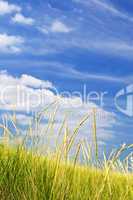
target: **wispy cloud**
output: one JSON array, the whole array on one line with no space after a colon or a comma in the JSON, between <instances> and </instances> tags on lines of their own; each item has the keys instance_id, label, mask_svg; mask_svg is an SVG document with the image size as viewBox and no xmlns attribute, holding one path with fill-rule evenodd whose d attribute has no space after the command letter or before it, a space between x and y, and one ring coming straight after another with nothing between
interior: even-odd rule
<instances>
[{"instance_id":1,"label":"wispy cloud","mask_svg":"<svg viewBox=\"0 0 133 200\"><path fill-rule=\"evenodd\" d=\"M112 76L108 74L101 74L93 73L83 72L76 69L77 67L78 66L73 66L61 63L55 62L45 62L41 63L38 63L39 66L43 66L43 67L45 70L57 75L58 76L71 79L74 79L86 81L86 80L88 81L93 80L102 81L116 83L130 83L133 77L133 76L123 76L125 77ZM34 64L36 65L35 62ZM88 67L87 65L86 68Z\"/></svg>"},{"instance_id":2,"label":"wispy cloud","mask_svg":"<svg viewBox=\"0 0 133 200\"><path fill-rule=\"evenodd\" d=\"M92 0L93 3L97 6L112 13L118 15L120 15L120 17L122 13L111 4L109 3L104 2L106 1L100 0Z\"/></svg>"},{"instance_id":3,"label":"wispy cloud","mask_svg":"<svg viewBox=\"0 0 133 200\"><path fill-rule=\"evenodd\" d=\"M16 12L20 12L21 11L21 7L17 5L10 3L7 2L9 1L1 0L0 1L0 15L10 14L11 13Z\"/></svg>"},{"instance_id":4,"label":"wispy cloud","mask_svg":"<svg viewBox=\"0 0 133 200\"><path fill-rule=\"evenodd\" d=\"M13 17L12 18L12 22L24 25L33 25L35 21L33 18L27 17L26 17L20 13L18 13Z\"/></svg>"},{"instance_id":5,"label":"wispy cloud","mask_svg":"<svg viewBox=\"0 0 133 200\"><path fill-rule=\"evenodd\" d=\"M45 33L45 38L37 38L32 40L32 47L30 52L37 55L41 55L57 53L63 52L66 50L70 49L74 49L85 50L89 52L99 53L102 57L103 56L111 55L115 57L119 57L127 59L132 59L133 57L133 50L132 41L126 37L122 36L115 36L115 33L109 33L108 30L104 32L101 36L97 29L94 33L90 31L89 33L88 30L82 32L77 33L76 31L71 33L71 34L72 35L68 34L64 37L64 35L59 35L61 36L56 35L52 37L48 34L49 32L46 28L42 29L41 28L41 32ZM34 51L34 44L35 46L39 45L38 51ZM86 35L88 33L88 38L87 35ZM59 42L60 39L60 44Z\"/></svg>"},{"instance_id":6,"label":"wispy cloud","mask_svg":"<svg viewBox=\"0 0 133 200\"><path fill-rule=\"evenodd\" d=\"M101 0L92 0L96 5L107 11L108 11L113 14L125 19L130 21L133 22L133 18L129 16L125 13L119 10L110 3L106 3L105 1Z\"/></svg>"},{"instance_id":7,"label":"wispy cloud","mask_svg":"<svg viewBox=\"0 0 133 200\"><path fill-rule=\"evenodd\" d=\"M7 64L8 66L9 64L11 69L11 67L15 67L17 70L18 64L18 62L20 67L26 66L25 67L29 70L34 69L33 71L38 73L43 74L43 73L52 75L52 76L57 78L58 76L58 79L61 78L73 80L90 81L100 81L104 84L105 82L109 84L109 83L120 84L131 84L131 83L133 79L133 75L131 74L123 75L117 75L111 71L109 69L109 73L98 73L94 71L95 72L88 72L88 69L94 67L89 64L83 65L85 66L75 65L69 64L57 61L43 61L39 60L39 59L33 62L32 60L23 60L22 65L20 62L19 64L19 59L13 60L12 59L8 61L4 60L3 60L1 65L3 66ZM82 68L82 67L87 70L83 72ZM29 79L29 76L28 79L26 82L28 83ZM103 67L99 65L98 67ZM80 70L77 69L80 68Z\"/></svg>"},{"instance_id":8,"label":"wispy cloud","mask_svg":"<svg viewBox=\"0 0 133 200\"><path fill-rule=\"evenodd\" d=\"M83 4L86 6L91 6L89 5L93 6L93 9L102 9L102 11L106 11L109 15L109 13L116 16L120 17L129 21L133 22L133 18L126 13L125 13L117 8L110 2L108 0L108 2L105 0L88 0L90 1L86 0L72 0L75 2Z\"/></svg>"},{"instance_id":9,"label":"wispy cloud","mask_svg":"<svg viewBox=\"0 0 133 200\"><path fill-rule=\"evenodd\" d=\"M62 63L64 62L46 61L34 61L34 63L31 61L25 61L23 59L23 65L28 66L30 70L31 67L35 68L41 73L46 72L44 73L49 73L57 77L62 77L66 79L79 80L85 81L89 81L91 80L104 82L111 83L126 84L131 83L133 78L132 73L131 75L123 76L117 76L105 73L91 73L87 72L87 70L83 72L84 71L80 70L76 69L80 66L77 65L73 66L73 65ZM17 65L14 62L10 61L9 64L15 66ZM87 65L82 67L87 69L91 66Z\"/></svg>"},{"instance_id":10,"label":"wispy cloud","mask_svg":"<svg viewBox=\"0 0 133 200\"><path fill-rule=\"evenodd\" d=\"M79 43L78 40L74 45L80 48L87 49L93 52L93 51L100 52L104 55L110 55L122 57L128 58L132 58L133 54L133 49L132 42L125 40L124 42L124 38L122 41L122 38L118 39L113 38L113 34L111 39L107 35L104 40L102 38L98 38L94 40L93 38L85 41L86 40L81 39Z\"/></svg>"}]
</instances>

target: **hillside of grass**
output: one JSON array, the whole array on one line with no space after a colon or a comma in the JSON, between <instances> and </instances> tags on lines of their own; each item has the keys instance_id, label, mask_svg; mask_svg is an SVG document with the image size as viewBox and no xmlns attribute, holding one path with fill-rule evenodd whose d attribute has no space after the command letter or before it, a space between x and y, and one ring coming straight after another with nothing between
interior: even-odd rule
<instances>
[{"instance_id":1,"label":"hillside of grass","mask_svg":"<svg viewBox=\"0 0 133 200\"><path fill-rule=\"evenodd\" d=\"M28 152L21 148L20 147L11 149L2 145L0 147L0 200L133 200L133 175L129 174L124 174L117 172L113 172L107 167L101 170L96 168L92 168L87 166L83 166L65 161L61 161L60 156L53 154L48 158L33 154L32 152Z\"/></svg>"}]
</instances>

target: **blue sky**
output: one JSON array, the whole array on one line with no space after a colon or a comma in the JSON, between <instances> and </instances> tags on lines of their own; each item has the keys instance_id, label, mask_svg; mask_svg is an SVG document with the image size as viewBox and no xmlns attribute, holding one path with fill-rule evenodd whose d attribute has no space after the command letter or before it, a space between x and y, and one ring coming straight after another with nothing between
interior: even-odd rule
<instances>
[{"instance_id":1,"label":"blue sky","mask_svg":"<svg viewBox=\"0 0 133 200\"><path fill-rule=\"evenodd\" d=\"M133 139L132 132L133 124L132 126L133 118L118 111L114 104L114 97L117 92L128 85L132 84L133 76L133 27L133 3L129 0L69 0L44 0L21 0L0 1L0 19L1 23L0 30L0 70L6 70L6 75L8 76L20 78L24 74L31 76L43 81L47 80L53 84L60 91L79 91L82 93L84 83L87 87L87 91L108 92L104 101L105 104L103 109L108 112L115 114L115 123L109 128L106 129L114 136L105 141L108 146L111 144L116 145L123 143L131 143ZM122 105L124 100L122 99Z\"/></svg>"}]
</instances>

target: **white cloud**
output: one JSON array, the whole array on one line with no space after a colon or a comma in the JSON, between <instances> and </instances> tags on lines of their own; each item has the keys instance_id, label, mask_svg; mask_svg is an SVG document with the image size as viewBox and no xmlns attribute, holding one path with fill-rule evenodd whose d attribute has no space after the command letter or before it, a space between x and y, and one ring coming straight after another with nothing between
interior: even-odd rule
<instances>
[{"instance_id":1,"label":"white cloud","mask_svg":"<svg viewBox=\"0 0 133 200\"><path fill-rule=\"evenodd\" d=\"M18 36L8 35L5 33L4 34L0 34L0 52L9 53L17 53L21 51L21 46L24 42L24 39L22 37Z\"/></svg>"},{"instance_id":2,"label":"white cloud","mask_svg":"<svg viewBox=\"0 0 133 200\"><path fill-rule=\"evenodd\" d=\"M20 83L26 86L29 86L35 88L52 88L53 86L51 82L47 81L43 81L34 77L29 75L23 74L20 79Z\"/></svg>"},{"instance_id":3,"label":"white cloud","mask_svg":"<svg viewBox=\"0 0 133 200\"><path fill-rule=\"evenodd\" d=\"M65 24L59 20L54 20L49 26L47 25L41 26L43 27L38 27L38 31L39 29L42 33L47 34L51 32L58 33L68 33L72 31L72 28L69 27Z\"/></svg>"},{"instance_id":4,"label":"white cloud","mask_svg":"<svg viewBox=\"0 0 133 200\"><path fill-rule=\"evenodd\" d=\"M21 11L21 7L17 6L18 5L8 3L8 1L6 1L0 0L0 15L11 14L9 13L16 12L20 12Z\"/></svg>"},{"instance_id":5,"label":"white cloud","mask_svg":"<svg viewBox=\"0 0 133 200\"><path fill-rule=\"evenodd\" d=\"M26 17L21 14L22 13L17 13L13 18L12 16L12 21L15 23L17 23L25 25L33 25L35 21L34 20L33 18Z\"/></svg>"},{"instance_id":6,"label":"white cloud","mask_svg":"<svg viewBox=\"0 0 133 200\"><path fill-rule=\"evenodd\" d=\"M56 20L52 23L51 30L53 32L66 33L68 33L72 31L73 30L62 22L58 20Z\"/></svg>"},{"instance_id":7,"label":"white cloud","mask_svg":"<svg viewBox=\"0 0 133 200\"><path fill-rule=\"evenodd\" d=\"M20 45L24 43L24 39L22 37L18 36L8 35L6 33L4 34L0 34L0 51L3 52L17 52L21 51L20 46Z\"/></svg>"},{"instance_id":8,"label":"white cloud","mask_svg":"<svg viewBox=\"0 0 133 200\"><path fill-rule=\"evenodd\" d=\"M6 85L8 86L21 85L25 87L38 88L44 89L45 88L53 88L53 86L51 82L47 81L43 81L32 76L24 74L21 77L17 78L16 78L7 73L7 71L5 70L1 71L0 72L0 81Z\"/></svg>"},{"instance_id":9,"label":"white cloud","mask_svg":"<svg viewBox=\"0 0 133 200\"><path fill-rule=\"evenodd\" d=\"M0 87L1 91L1 99L0 97L2 103L0 105L1 109L10 110L14 109L18 111L23 111L27 112L36 110L39 107L45 102L45 103L52 102L53 100L53 94L47 89L44 88L53 88L52 82L51 84L49 81L43 81L31 76L27 75L22 75L21 77L17 78L10 75L5 71L1 71L0 76L0 81L1 83ZM46 96L50 97L43 100L42 95L47 95L44 97L48 97Z\"/></svg>"},{"instance_id":10,"label":"white cloud","mask_svg":"<svg viewBox=\"0 0 133 200\"><path fill-rule=\"evenodd\" d=\"M20 123L22 119L22 124L26 125L30 120L29 115L26 115L27 112L38 111L46 108L46 106L53 102L57 101L59 106L54 126L56 130L60 127L65 116L68 115L68 123L71 131L75 126L82 118L85 114L90 114L90 118L86 124L82 129L81 138L89 138L92 128L92 108L96 107L97 113L97 121L98 137L100 140L104 140L108 139L112 137L112 133L110 130L115 122L115 115L112 113L106 111L102 108L98 107L95 103L87 102L83 103L81 97L73 97L71 96L67 97L63 97L58 94L53 93L50 89L46 88L40 89L38 88L42 82L45 87L49 82L41 80L35 78L27 75L23 75L17 78L9 74L5 71L1 71L0 76L0 100L1 98L0 105L0 109L4 111L9 110L15 110L19 112L22 111L26 114L17 116ZM47 125L45 121L45 124L41 124L40 134L43 134L43 131ZM53 114L54 112L54 108L52 107L48 110ZM47 116L45 112L45 119L48 119L48 114ZM54 86L50 82L49 85ZM109 128L109 134L107 133L108 131Z\"/></svg>"}]
</instances>

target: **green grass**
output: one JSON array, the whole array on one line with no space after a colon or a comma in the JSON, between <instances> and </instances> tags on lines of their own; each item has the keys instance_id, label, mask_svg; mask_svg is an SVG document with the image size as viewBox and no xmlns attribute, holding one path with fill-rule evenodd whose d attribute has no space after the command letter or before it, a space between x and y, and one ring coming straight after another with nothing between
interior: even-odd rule
<instances>
[{"instance_id":1,"label":"green grass","mask_svg":"<svg viewBox=\"0 0 133 200\"><path fill-rule=\"evenodd\" d=\"M0 127L3 131L3 144L0 145L0 200L133 200L133 176L131 172L133 169L132 161L130 164L130 159L132 156L131 152L120 162L121 154L128 150L133 148L133 145L123 145L117 150L112 152L108 158L104 155L102 162L99 158L99 153L97 137L96 116L96 112L94 109L93 116L94 114L93 127L93 144L89 145L84 141L75 141L78 134L79 130L89 118L89 116L85 116L78 124L71 134L65 120L63 122L58 131L57 140L54 139L56 145L52 151L49 151L49 146L43 147L43 157L38 149L34 140L33 145L31 149L27 148L26 141L32 138L30 134L34 132L34 128L37 131L42 118L42 113L32 121L33 127L31 123L27 130L27 134L22 143L18 142L18 138L22 135L17 126L17 122L15 117L12 118L10 123L14 128L14 134L16 131L16 136L14 136L14 141L17 141L16 146L12 146L8 144L12 138L12 130L10 130L8 126L0 124ZM50 120L46 129L44 137L54 134L54 125L55 113ZM61 135L62 140L59 139Z\"/></svg>"},{"instance_id":2,"label":"green grass","mask_svg":"<svg viewBox=\"0 0 133 200\"><path fill-rule=\"evenodd\" d=\"M85 166L78 165L68 161L64 162L60 160L60 156L52 155L48 158L33 154L24 150L21 148L12 149L2 146L1 145L0 152L0 199L3 200L133 200L133 176L130 174L124 174L117 172L112 172L107 166L102 170Z\"/></svg>"}]
</instances>

